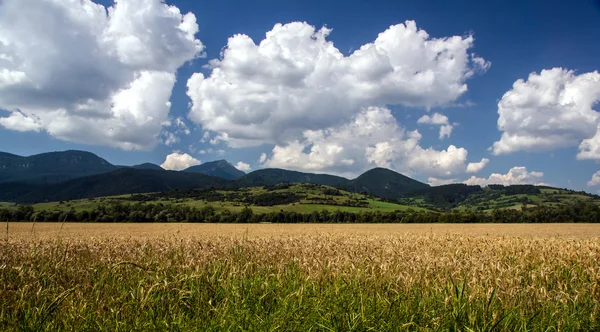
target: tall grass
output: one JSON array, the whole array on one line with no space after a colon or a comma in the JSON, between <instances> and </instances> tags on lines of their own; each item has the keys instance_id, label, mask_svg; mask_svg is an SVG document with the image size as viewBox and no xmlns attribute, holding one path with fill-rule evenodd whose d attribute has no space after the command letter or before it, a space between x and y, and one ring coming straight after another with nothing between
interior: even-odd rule
<instances>
[{"instance_id":1,"label":"tall grass","mask_svg":"<svg viewBox=\"0 0 600 332\"><path fill-rule=\"evenodd\" d=\"M334 236L307 236L251 238L120 240L116 239L74 240L11 240L0 244L0 330L188 330L333 331L452 330L459 331L600 330L600 241L596 238L583 240L423 235L387 236L361 236L341 234Z\"/></svg>"}]
</instances>

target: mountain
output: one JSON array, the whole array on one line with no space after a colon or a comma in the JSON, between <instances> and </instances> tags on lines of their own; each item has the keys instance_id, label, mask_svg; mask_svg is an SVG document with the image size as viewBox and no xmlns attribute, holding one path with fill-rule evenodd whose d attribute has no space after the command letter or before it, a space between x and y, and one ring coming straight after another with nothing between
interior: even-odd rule
<instances>
[{"instance_id":1,"label":"mountain","mask_svg":"<svg viewBox=\"0 0 600 332\"><path fill-rule=\"evenodd\" d=\"M119 195L137 193L160 192L181 189L221 187L226 185L227 181L220 178L199 174L161 170L163 171L145 169L123 168L112 172L74 179L58 184L49 184L30 185L15 183L0 183L0 192L14 192L20 195L16 197L5 197L6 195L0 193L0 200L30 203L35 202L69 200L105 196Z\"/></svg>"},{"instance_id":2,"label":"mountain","mask_svg":"<svg viewBox=\"0 0 600 332\"><path fill-rule=\"evenodd\" d=\"M160 171L164 170L161 166L151 163L144 163L142 164L131 166L131 168L136 169L157 170L161 170Z\"/></svg>"},{"instance_id":3,"label":"mountain","mask_svg":"<svg viewBox=\"0 0 600 332\"><path fill-rule=\"evenodd\" d=\"M353 192L364 192L385 198L399 198L404 194L418 189L429 188L429 185L420 182L390 170L382 168L376 168L362 174L358 178L351 180L334 175L306 173L281 169L263 169L252 172L236 180L237 186L242 187L272 185L280 183L308 183L331 186L341 188Z\"/></svg>"},{"instance_id":4,"label":"mountain","mask_svg":"<svg viewBox=\"0 0 600 332\"><path fill-rule=\"evenodd\" d=\"M383 168L374 168L364 173L349 183L346 187L347 191L366 192L384 198L397 198L407 193L421 189L429 188L429 185L420 182L396 172Z\"/></svg>"},{"instance_id":5,"label":"mountain","mask_svg":"<svg viewBox=\"0 0 600 332\"><path fill-rule=\"evenodd\" d=\"M213 186L234 188L272 185L282 183L306 183L330 186L351 191L364 192L385 198L399 198L409 192L429 188L428 185L387 169L376 168L366 172L353 180L333 175L306 173L275 168L259 170L246 174L225 160L218 160L191 167L181 172L167 171L157 165L149 163L132 166L116 166L90 152L70 150L62 152L53 152L24 157L8 153L0 152L0 201L14 201L29 202L51 200L68 200L91 197L135 193L166 191L175 189L204 188Z\"/></svg>"},{"instance_id":6,"label":"mountain","mask_svg":"<svg viewBox=\"0 0 600 332\"><path fill-rule=\"evenodd\" d=\"M81 177L113 171L118 168L105 160L92 153L83 151L69 150L70 151L44 153L27 157L23 157L7 153L0 153L0 182L21 182L35 184L46 184L57 183L71 179Z\"/></svg>"},{"instance_id":7,"label":"mountain","mask_svg":"<svg viewBox=\"0 0 600 332\"><path fill-rule=\"evenodd\" d=\"M237 169L230 163L225 160L218 160L216 161L209 162L199 165L190 167L182 171L184 172L193 173L200 173L206 175L213 176L221 178L228 180L232 180L236 179L245 175L246 173Z\"/></svg>"},{"instance_id":8,"label":"mountain","mask_svg":"<svg viewBox=\"0 0 600 332\"><path fill-rule=\"evenodd\" d=\"M272 168L268 169L263 169L254 171L235 180L237 186L242 187L259 186L272 185L280 183L307 183L325 185L337 187L343 187L348 184L349 180L342 177L325 174L319 174L305 173L281 169Z\"/></svg>"}]
</instances>

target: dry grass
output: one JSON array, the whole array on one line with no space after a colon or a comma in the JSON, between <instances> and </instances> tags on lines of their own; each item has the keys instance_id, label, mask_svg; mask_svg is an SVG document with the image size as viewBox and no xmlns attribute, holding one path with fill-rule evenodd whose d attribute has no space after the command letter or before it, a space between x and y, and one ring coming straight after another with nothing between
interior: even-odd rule
<instances>
[{"instance_id":1,"label":"dry grass","mask_svg":"<svg viewBox=\"0 0 600 332\"><path fill-rule=\"evenodd\" d=\"M180 224L65 224L61 232L59 224L36 224L36 236L31 235L31 224L11 224L11 239L0 243L0 330L298 330L469 330L595 330L600 328L600 245L599 228L594 225L202 225Z\"/></svg>"}]
</instances>

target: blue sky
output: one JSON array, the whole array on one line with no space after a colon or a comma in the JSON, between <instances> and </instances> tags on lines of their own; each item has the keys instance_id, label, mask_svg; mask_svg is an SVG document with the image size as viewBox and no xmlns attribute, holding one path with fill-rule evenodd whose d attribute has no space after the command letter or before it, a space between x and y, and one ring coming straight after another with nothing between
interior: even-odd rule
<instances>
[{"instance_id":1,"label":"blue sky","mask_svg":"<svg viewBox=\"0 0 600 332\"><path fill-rule=\"evenodd\" d=\"M494 178L519 183L544 183L594 192L599 188L588 184L599 167L600 157L591 152L577 159L583 139L594 140L599 94L598 81L587 90L576 80L582 75L600 70L600 3L590 0L558 1L426 1L196 1L174 0L166 3L178 8L182 14L193 13L199 30L194 36L205 47L196 50L185 38L175 39L176 51L166 48L157 55L161 71L177 73L168 109L158 109L151 114L168 114L171 125L141 127L121 134L140 135L139 139L124 138L116 143L93 131L98 122L81 123L65 116L65 122L80 129L65 129L68 124L52 122L39 114L46 111L50 120L56 118L56 109L73 107L73 100L89 99L84 88L80 99L52 98L52 107L45 101L33 106L22 100L40 98L32 89L15 89L0 83L0 117L10 117L17 109L23 117L0 123L0 150L23 155L70 149L89 150L116 164L130 165L144 162L163 163L167 155L179 151L203 162L219 159L248 164L251 169L271 166L352 176L374 166L389 167L425 182L463 181L473 177L483 185L492 173L507 176ZM439 94L415 97L449 101L428 110L422 105L410 105L399 97L362 100L348 106L357 110L340 110L319 106L333 115L318 121L307 120L292 133L279 133L278 128L301 118L304 111L307 118L319 115L301 107L295 110L295 115L269 125L255 124L254 130L274 131L251 143L232 140L211 144L210 139L223 133L235 138L243 129L227 129L223 123L208 119L208 111L200 106L203 100L222 102L224 97L206 96L214 90L208 88L195 100L188 95L187 82L194 73L202 73L207 79L214 72L207 65L211 59L221 59L229 38L237 34L247 35L257 44L279 23L304 22L318 30L324 26L333 30L325 38L347 58L364 44L371 43L392 25L402 24L408 20L413 21L432 38L473 36L474 42L462 51L484 59L492 66L477 69L474 62L467 65L476 74L452 79L467 85L469 90L456 96ZM560 67L566 71L540 78L551 86L566 89L566 94L590 94L573 107L533 101L516 105L507 102L504 115L513 129L498 130L499 103L517 80L522 79L527 83L529 74ZM48 47L64 58L67 65L64 72L48 71L58 81L51 85L37 84L36 91L47 89L49 94L76 94L72 87L60 85L66 80L82 86L104 71L93 67L102 61L83 63L71 54L85 55L90 51L82 48L80 54L64 46L69 44L58 39L62 33L79 29L81 21L64 28L52 26L55 32ZM356 135L358 129L347 129L362 114L367 121L385 118L387 110L364 115L360 110L372 106L386 108L395 120L399 128L382 119L390 132L398 133L398 140L384 142L364 140L364 146L332 136ZM31 39L49 40L44 34L51 15L69 12L74 9L45 0L54 10L20 16L24 26L40 25L40 29L26 30ZM26 10L25 1L11 0L0 7L0 36L18 35L4 24L14 21L15 11ZM516 135L530 134L537 137L536 144L515 143L499 154L489 149L506 131ZM138 8L154 8L160 15L163 5L157 0L121 0L132 8L119 8L123 22L134 17ZM122 56L118 62L105 61L116 72L107 82L121 79L117 68L124 63L130 72L159 68L155 63L138 61L134 65ZM24 72L34 80L38 77L24 67L32 55L24 45L14 49L22 67L0 62L0 69ZM418 118L435 113L443 114L452 128L451 137L439 138L440 123L418 124ZM419 150L406 150L408 131L420 132ZM466 164L479 162L483 157L489 160L479 172L465 172ZM523 126L511 115L520 112L531 118L532 125ZM307 138L305 130L328 130L322 139ZM514 179L509 170L518 166L527 168L521 179ZM140 32L121 23L112 25L113 30L123 29L130 35ZM228 120L235 122L246 105L242 102ZM268 62L248 77L253 79L267 71ZM165 145L166 132L176 135L178 142ZM469 152L446 155L450 145ZM151 31L174 28L158 21ZM365 157L362 153L370 147L382 153ZM278 88L282 83L268 81L261 88ZM173 123L178 117L183 121L190 134ZM156 143L139 143L152 135L160 137ZM587 118L574 118L568 114L587 113ZM131 81L124 80L114 88L125 88ZM302 45L289 47L288 51L301 52ZM259 104L247 112L261 112L263 106ZM528 90L514 91L522 100ZM561 128L561 122L568 122L574 119L568 129ZM113 1L95 1L108 8ZM29 118L34 119L30 127L22 126ZM209 140L201 142L204 132L209 132ZM196 118L188 116L196 104ZM441 166L428 169L428 165L440 162ZM316 145L321 153L309 154ZM231 68L230 78L240 76ZM300 145L299 149L288 148L296 142ZM159 61L161 57L169 58L168 64ZM340 122L331 122L340 113ZM404 147L383 149L395 144ZM258 161L263 152L265 156L262 164ZM297 151L307 155L296 158ZM321 159L331 155L331 162ZM544 111L550 104L553 112ZM364 133L373 138L377 133ZM548 123L559 123L546 128Z\"/></svg>"}]
</instances>

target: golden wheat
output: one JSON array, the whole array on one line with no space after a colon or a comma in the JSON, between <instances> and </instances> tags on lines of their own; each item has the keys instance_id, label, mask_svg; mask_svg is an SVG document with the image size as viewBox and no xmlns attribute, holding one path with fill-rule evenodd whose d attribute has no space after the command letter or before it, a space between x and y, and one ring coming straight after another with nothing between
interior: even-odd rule
<instances>
[{"instance_id":1,"label":"golden wheat","mask_svg":"<svg viewBox=\"0 0 600 332\"><path fill-rule=\"evenodd\" d=\"M535 226L541 232L531 233L529 226L463 225L463 233L478 235L460 235L455 225L402 225L341 225L251 225L84 225L66 224L62 233L50 233L57 226L37 223L35 237L26 225L11 225L11 239L0 244L0 273L5 281L1 287L2 316L6 321L5 328L13 327L20 310L31 309L31 315L38 324L30 326L48 329L85 327L77 314L91 321L110 318L106 310L156 310L157 305L165 305L165 322L174 317L191 298L205 291L209 309L228 318L221 321L203 320L187 326L211 326L216 329L227 327L233 315L245 315L249 293L273 297L264 314L251 314L250 319L268 320L271 306L298 307L307 302L304 316L313 309L320 296L330 302L339 297L351 301L368 301L379 306L367 315L362 302L356 309L348 308L348 320L362 318L363 327L386 329L377 315L404 301L405 313L422 310L422 318L397 318L402 324L432 328L448 328L451 320L463 327L484 328L488 322L503 330L550 325L559 328L592 328L598 322L600 291L600 238L592 236L599 230L593 225L573 227ZM61 317L40 314L50 310L71 315L70 325L60 325ZM315 325L320 320L332 323L334 317L314 315ZM167 296L173 296L173 303L164 303Z\"/></svg>"}]
</instances>

